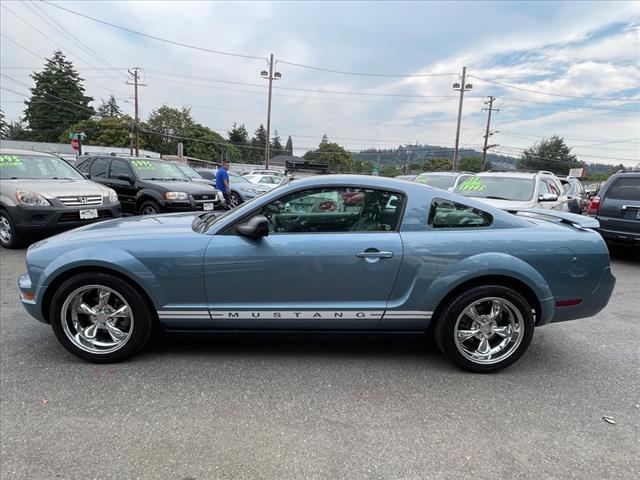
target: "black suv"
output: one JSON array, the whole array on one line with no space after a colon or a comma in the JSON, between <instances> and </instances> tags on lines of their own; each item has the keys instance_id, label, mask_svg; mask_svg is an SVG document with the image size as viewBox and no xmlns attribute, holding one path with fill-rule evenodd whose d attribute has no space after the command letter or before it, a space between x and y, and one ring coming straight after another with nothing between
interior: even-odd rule
<instances>
[{"instance_id":1,"label":"black suv","mask_svg":"<svg viewBox=\"0 0 640 480\"><path fill-rule=\"evenodd\" d=\"M153 214L165 212L177 212L201 210L213 210L220 205L220 194L216 189L210 186L191 182L174 164L162 160L149 158L119 157L107 155L101 156L92 155L79 158L76 168L88 178L116 190L124 212L144 214Z\"/></svg>"},{"instance_id":2,"label":"black suv","mask_svg":"<svg viewBox=\"0 0 640 480\"><path fill-rule=\"evenodd\" d=\"M598 231L608 243L614 243L640 245L640 171L620 171L609 178L601 188L598 195L593 198L588 208L588 214L596 217L600 224Z\"/></svg>"}]
</instances>

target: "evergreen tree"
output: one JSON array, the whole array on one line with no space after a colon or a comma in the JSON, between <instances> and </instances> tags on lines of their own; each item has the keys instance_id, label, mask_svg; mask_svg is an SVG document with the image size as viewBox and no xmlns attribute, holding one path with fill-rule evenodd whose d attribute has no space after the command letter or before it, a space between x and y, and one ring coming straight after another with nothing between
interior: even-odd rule
<instances>
[{"instance_id":1,"label":"evergreen tree","mask_svg":"<svg viewBox=\"0 0 640 480\"><path fill-rule=\"evenodd\" d=\"M329 165L329 169L334 172L350 172L354 167L351 153L346 151L344 148L336 143L329 142L327 136L323 135L321 142L316 150L305 152L304 159L310 162L319 163L324 163Z\"/></svg>"},{"instance_id":2,"label":"evergreen tree","mask_svg":"<svg viewBox=\"0 0 640 480\"><path fill-rule=\"evenodd\" d=\"M262 124L261 124L255 132L254 136L251 141L251 150L248 156L248 163L257 164L263 164L264 162L266 145L267 137L266 130Z\"/></svg>"},{"instance_id":3,"label":"evergreen tree","mask_svg":"<svg viewBox=\"0 0 640 480\"><path fill-rule=\"evenodd\" d=\"M114 95L110 95L107 101L103 100L101 104L97 110L97 116L101 118L108 118L121 117L123 114L115 99Z\"/></svg>"},{"instance_id":4,"label":"evergreen tree","mask_svg":"<svg viewBox=\"0 0 640 480\"><path fill-rule=\"evenodd\" d=\"M30 136L33 140L55 142L67 127L82 120L90 119L96 111L88 103L94 99L84 95L83 79L78 75L71 62L67 60L61 51L54 51L52 58L47 59L42 71L31 74L36 86L31 89L31 98L26 100L25 119L29 126Z\"/></svg>"},{"instance_id":5,"label":"evergreen tree","mask_svg":"<svg viewBox=\"0 0 640 480\"><path fill-rule=\"evenodd\" d=\"M583 166L583 162L580 162L575 155L571 153L571 148L567 146L562 138L555 134L552 138L542 140L523 152L518 164L518 168L523 169L536 170L547 170L557 174L561 174L566 175L571 168L579 168Z\"/></svg>"},{"instance_id":6,"label":"evergreen tree","mask_svg":"<svg viewBox=\"0 0 640 480\"><path fill-rule=\"evenodd\" d=\"M289 135L287 140L285 148L285 152L284 154L289 156L293 156L293 150L292 139L290 135Z\"/></svg>"},{"instance_id":7,"label":"evergreen tree","mask_svg":"<svg viewBox=\"0 0 640 480\"><path fill-rule=\"evenodd\" d=\"M30 131L26 130L22 121L19 120L10 122L7 126L6 132L2 138L8 140L31 140Z\"/></svg>"},{"instance_id":8,"label":"evergreen tree","mask_svg":"<svg viewBox=\"0 0 640 480\"><path fill-rule=\"evenodd\" d=\"M284 148L281 143L281 139L279 135L278 134L277 130L275 130L270 145L270 157L273 157L284 154Z\"/></svg>"},{"instance_id":9,"label":"evergreen tree","mask_svg":"<svg viewBox=\"0 0 640 480\"><path fill-rule=\"evenodd\" d=\"M0 137L1 139L5 139L8 132L8 130L9 126L5 120L5 116L4 112L0 109Z\"/></svg>"},{"instance_id":10,"label":"evergreen tree","mask_svg":"<svg viewBox=\"0 0 640 480\"><path fill-rule=\"evenodd\" d=\"M446 171L452 169L452 162L448 158L440 157L433 157L426 160L423 165L423 171Z\"/></svg>"},{"instance_id":11,"label":"evergreen tree","mask_svg":"<svg viewBox=\"0 0 640 480\"><path fill-rule=\"evenodd\" d=\"M228 139L237 149L240 153L241 157L241 161L244 163L250 163L249 160L251 150L250 148L246 148L249 144L249 137L248 133L244 124L239 125L235 122L234 122L231 130L228 131Z\"/></svg>"}]
</instances>

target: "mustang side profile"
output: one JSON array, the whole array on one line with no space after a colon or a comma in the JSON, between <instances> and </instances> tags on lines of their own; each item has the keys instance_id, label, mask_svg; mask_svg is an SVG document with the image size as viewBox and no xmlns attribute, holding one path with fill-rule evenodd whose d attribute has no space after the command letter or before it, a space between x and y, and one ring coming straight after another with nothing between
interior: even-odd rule
<instances>
[{"instance_id":1,"label":"mustang side profile","mask_svg":"<svg viewBox=\"0 0 640 480\"><path fill-rule=\"evenodd\" d=\"M62 345L73 354L92 362L114 362L130 357L145 346L154 328L176 331L265 331L430 332L445 355L458 366L476 372L491 372L511 365L526 352L537 326L595 315L606 306L614 286L606 244L595 230L598 220L563 212L534 209L507 212L470 198L416 183L370 176L327 175L298 180L277 188L222 215L208 212L181 213L111 220L75 229L32 245L26 254L27 272L18 279L22 304L38 320L50 324Z\"/></svg>"}]
</instances>

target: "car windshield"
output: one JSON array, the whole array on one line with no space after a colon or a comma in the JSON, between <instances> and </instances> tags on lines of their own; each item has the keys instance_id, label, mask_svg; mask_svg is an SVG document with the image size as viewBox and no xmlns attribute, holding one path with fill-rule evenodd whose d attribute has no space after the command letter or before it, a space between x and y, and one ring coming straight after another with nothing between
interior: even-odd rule
<instances>
[{"instance_id":1,"label":"car windshield","mask_svg":"<svg viewBox=\"0 0 640 480\"><path fill-rule=\"evenodd\" d=\"M463 196L514 201L526 201L532 198L535 184L533 178L522 178L503 176L471 176L455 188L454 192Z\"/></svg>"},{"instance_id":2,"label":"car windshield","mask_svg":"<svg viewBox=\"0 0 640 480\"><path fill-rule=\"evenodd\" d=\"M177 165L177 166L187 177L191 179L196 178L202 178L202 176L196 171L191 167L187 165Z\"/></svg>"},{"instance_id":3,"label":"car windshield","mask_svg":"<svg viewBox=\"0 0 640 480\"><path fill-rule=\"evenodd\" d=\"M250 183L247 179L242 176L235 173L233 173L229 172L229 179L230 183Z\"/></svg>"},{"instance_id":4,"label":"car windshield","mask_svg":"<svg viewBox=\"0 0 640 480\"><path fill-rule=\"evenodd\" d=\"M66 179L75 179L80 180L85 178L81 174L66 162L58 157L38 155L8 154L0 154L0 178L5 179L49 179L53 180Z\"/></svg>"},{"instance_id":5,"label":"car windshield","mask_svg":"<svg viewBox=\"0 0 640 480\"><path fill-rule=\"evenodd\" d=\"M135 159L130 162L140 179L145 180L179 181L183 181L188 179L176 165L167 162L147 159Z\"/></svg>"},{"instance_id":6,"label":"car windshield","mask_svg":"<svg viewBox=\"0 0 640 480\"><path fill-rule=\"evenodd\" d=\"M419 174L414 180L415 182L420 183L426 184L433 187L445 190L453 186L457 177L453 175L424 174Z\"/></svg>"}]
</instances>

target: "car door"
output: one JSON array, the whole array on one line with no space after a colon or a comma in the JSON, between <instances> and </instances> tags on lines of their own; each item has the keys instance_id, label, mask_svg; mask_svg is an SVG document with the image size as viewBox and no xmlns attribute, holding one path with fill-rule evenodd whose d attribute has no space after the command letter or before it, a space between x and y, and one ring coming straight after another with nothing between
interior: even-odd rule
<instances>
[{"instance_id":1,"label":"car door","mask_svg":"<svg viewBox=\"0 0 640 480\"><path fill-rule=\"evenodd\" d=\"M270 222L270 235L256 239L239 235L233 226L213 238L206 251L204 261L205 284L210 311L216 327L228 329L375 329L380 321L399 270L403 255L402 241L398 232L404 198L398 193L367 189L349 189L350 195L356 190L363 194L360 204L343 201L347 188L332 188L303 190L285 195L254 211L246 219L262 213Z\"/></svg>"},{"instance_id":2,"label":"car door","mask_svg":"<svg viewBox=\"0 0 640 480\"><path fill-rule=\"evenodd\" d=\"M111 162L108 179L106 183L109 187L115 190L122 205L124 211L135 213L136 209L136 198L137 188L135 185L135 178L134 173L126 160L114 158ZM128 181L125 177L129 177Z\"/></svg>"},{"instance_id":3,"label":"car door","mask_svg":"<svg viewBox=\"0 0 640 480\"><path fill-rule=\"evenodd\" d=\"M109 167L111 160L110 158L96 158L91 165L89 172L90 178L93 181L106 185L108 184L108 177Z\"/></svg>"}]
</instances>

